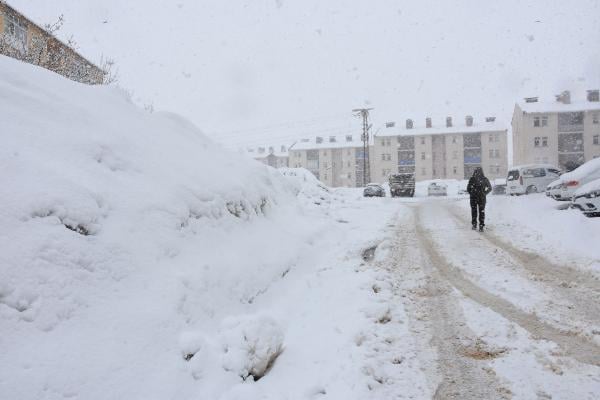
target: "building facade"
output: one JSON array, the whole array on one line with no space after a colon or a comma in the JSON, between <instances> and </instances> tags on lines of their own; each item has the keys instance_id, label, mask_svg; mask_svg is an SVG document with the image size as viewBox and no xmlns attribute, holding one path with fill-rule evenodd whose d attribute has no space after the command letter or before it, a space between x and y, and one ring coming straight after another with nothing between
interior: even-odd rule
<instances>
[{"instance_id":1,"label":"building facade","mask_svg":"<svg viewBox=\"0 0 600 400\"><path fill-rule=\"evenodd\" d=\"M247 153L256 160L270 166L274 168L285 168L289 166L289 157L288 148L285 144L277 147L273 146L263 146L256 148L251 148L247 149Z\"/></svg>"},{"instance_id":2,"label":"building facade","mask_svg":"<svg viewBox=\"0 0 600 400\"><path fill-rule=\"evenodd\" d=\"M564 170L570 170L593 158L600 157L600 90L587 90L586 101L571 102L571 95L568 90L556 96L555 102L540 102L537 97L527 98L515 105L512 121L513 141L513 156L515 165L538 163L546 163L558 166Z\"/></svg>"},{"instance_id":3,"label":"building facade","mask_svg":"<svg viewBox=\"0 0 600 400\"><path fill-rule=\"evenodd\" d=\"M291 146L289 152L289 167L309 169L323 184L332 187L359 187L364 186L363 181L370 182L369 171L369 148L365 153L360 135L349 135L322 137L318 136L312 139L303 139ZM367 175L365 176L365 165Z\"/></svg>"},{"instance_id":4,"label":"building facade","mask_svg":"<svg viewBox=\"0 0 600 400\"><path fill-rule=\"evenodd\" d=\"M0 0L0 54L21 60L50 70L78 82L88 84L103 84L105 77L105 72L100 68L76 52L73 48L62 42L50 33L30 20L4 1Z\"/></svg>"},{"instance_id":5,"label":"building facade","mask_svg":"<svg viewBox=\"0 0 600 400\"><path fill-rule=\"evenodd\" d=\"M447 117L443 126L435 126L430 118L426 118L424 126L418 127L409 119L401 129L393 124L388 124L375 135L372 153L372 180L378 182L386 181L391 173L414 173L417 181L436 179L469 179L476 167L481 167L490 179L506 177L508 163L507 144L507 129L496 121L494 117L487 117L484 122L476 123L471 116L466 116L464 124L454 125L451 117Z\"/></svg>"}]
</instances>

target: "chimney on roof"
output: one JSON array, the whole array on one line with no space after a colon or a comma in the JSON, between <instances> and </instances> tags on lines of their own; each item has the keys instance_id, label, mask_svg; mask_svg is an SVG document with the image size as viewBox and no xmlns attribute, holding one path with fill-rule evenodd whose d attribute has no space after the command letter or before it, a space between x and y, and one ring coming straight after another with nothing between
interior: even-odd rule
<instances>
[{"instance_id":1,"label":"chimney on roof","mask_svg":"<svg viewBox=\"0 0 600 400\"><path fill-rule=\"evenodd\" d=\"M413 127L413 120L411 119L407 119L406 122L406 129L412 129Z\"/></svg>"},{"instance_id":2,"label":"chimney on roof","mask_svg":"<svg viewBox=\"0 0 600 400\"><path fill-rule=\"evenodd\" d=\"M426 128L431 128L432 126L432 121L430 117L427 117L426 120Z\"/></svg>"},{"instance_id":3,"label":"chimney on roof","mask_svg":"<svg viewBox=\"0 0 600 400\"><path fill-rule=\"evenodd\" d=\"M450 116L446 117L446 127L452 127L452 118L453 117Z\"/></svg>"},{"instance_id":4,"label":"chimney on roof","mask_svg":"<svg viewBox=\"0 0 600 400\"><path fill-rule=\"evenodd\" d=\"M587 100L590 102L599 102L600 100L600 90L596 89L594 90L587 90Z\"/></svg>"},{"instance_id":5,"label":"chimney on roof","mask_svg":"<svg viewBox=\"0 0 600 400\"><path fill-rule=\"evenodd\" d=\"M466 126L468 127L472 127L473 125L473 117L469 115L468 114L465 118Z\"/></svg>"},{"instance_id":6,"label":"chimney on roof","mask_svg":"<svg viewBox=\"0 0 600 400\"><path fill-rule=\"evenodd\" d=\"M565 104L570 104L570 91L566 90L564 91L558 95L554 96L556 97L556 101Z\"/></svg>"},{"instance_id":7,"label":"chimney on roof","mask_svg":"<svg viewBox=\"0 0 600 400\"><path fill-rule=\"evenodd\" d=\"M538 102L538 97L528 97L524 98L524 99L526 103L534 103Z\"/></svg>"},{"instance_id":8,"label":"chimney on roof","mask_svg":"<svg viewBox=\"0 0 600 400\"><path fill-rule=\"evenodd\" d=\"M494 122L496 119L496 117L486 117L486 122Z\"/></svg>"}]
</instances>

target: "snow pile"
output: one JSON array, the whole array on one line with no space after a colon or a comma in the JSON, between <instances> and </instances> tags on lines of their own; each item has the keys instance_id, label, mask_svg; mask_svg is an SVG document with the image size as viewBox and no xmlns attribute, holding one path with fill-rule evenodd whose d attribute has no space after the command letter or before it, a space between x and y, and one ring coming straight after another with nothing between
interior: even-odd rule
<instances>
[{"instance_id":1,"label":"snow pile","mask_svg":"<svg viewBox=\"0 0 600 400\"><path fill-rule=\"evenodd\" d=\"M275 170L222 149L205 138L192 124L171 113L147 113L134 106L123 92L115 88L83 86L44 70L0 56L0 118L2 122L0 156L0 302L0 381L12 383L1 387L2 398L169 398L178 393L184 398L196 390L193 383L199 369L182 369L187 361L202 362L201 370L217 379L204 385L227 387L249 376L263 376L283 347L283 334L277 322L263 318L242 321L222 327L228 316L255 312L253 302L287 274L307 245L305 237L318 227L301 222L293 186ZM225 341L228 357L221 357L220 337ZM214 355L214 359L194 356L199 353ZM31 373L41 377L32 384ZM191 340L184 332L195 332Z\"/></svg>"},{"instance_id":2,"label":"snow pile","mask_svg":"<svg viewBox=\"0 0 600 400\"><path fill-rule=\"evenodd\" d=\"M304 168L281 168L277 170L292 184L297 195L304 203L317 205L328 204L331 202L331 190L320 182L311 172Z\"/></svg>"}]
</instances>

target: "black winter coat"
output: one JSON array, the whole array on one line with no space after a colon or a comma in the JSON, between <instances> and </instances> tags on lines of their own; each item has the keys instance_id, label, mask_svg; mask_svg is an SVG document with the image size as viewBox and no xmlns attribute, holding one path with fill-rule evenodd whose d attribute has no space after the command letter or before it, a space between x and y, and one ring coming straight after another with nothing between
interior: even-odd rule
<instances>
[{"instance_id":1,"label":"black winter coat","mask_svg":"<svg viewBox=\"0 0 600 400\"><path fill-rule=\"evenodd\" d=\"M467 187L467 192L470 194L471 198L476 198L478 199L484 197L492 191L492 187L490 183L489 179L482 174L474 174L469 180Z\"/></svg>"}]
</instances>

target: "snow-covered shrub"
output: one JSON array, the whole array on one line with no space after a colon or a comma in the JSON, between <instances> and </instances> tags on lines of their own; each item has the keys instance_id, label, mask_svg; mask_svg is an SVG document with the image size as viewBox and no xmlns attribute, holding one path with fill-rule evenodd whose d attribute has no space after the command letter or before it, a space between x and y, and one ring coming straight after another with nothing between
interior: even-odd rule
<instances>
[{"instance_id":1,"label":"snow-covered shrub","mask_svg":"<svg viewBox=\"0 0 600 400\"><path fill-rule=\"evenodd\" d=\"M268 371L282 351L283 347L284 334L278 324L269 317L261 316L228 317L224 322L221 332L222 349L224 353L223 360L223 366L226 370L234 373L245 380L249 377L257 380L263 377Z\"/></svg>"}]
</instances>

